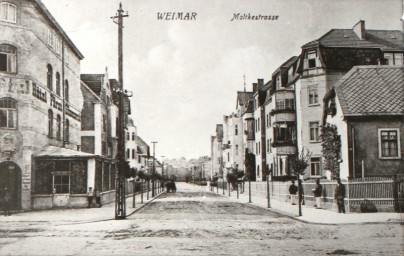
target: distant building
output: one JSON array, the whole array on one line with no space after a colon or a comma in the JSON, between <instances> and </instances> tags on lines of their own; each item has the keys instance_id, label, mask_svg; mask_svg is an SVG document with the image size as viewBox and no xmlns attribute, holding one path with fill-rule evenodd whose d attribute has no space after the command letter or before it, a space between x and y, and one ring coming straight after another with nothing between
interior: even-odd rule
<instances>
[{"instance_id":1,"label":"distant building","mask_svg":"<svg viewBox=\"0 0 404 256\"><path fill-rule=\"evenodd\" d=\"M323 126L332 125L337 128L337 135L341 144L341 148L338 160L341 178L345 179L350 178L382 176L390 177L395 175L404 180L404 140L403 136L404 130L404 66L358 66L353 68L341 79L335 85L327 94L324 100Z\"/></svg>"},{"instance_id":2,"label":"distant building","mask_svg":"<svg viewBox=\"0 0 404 256\"><path fill-rule=\"evenodd\" d=\"M133 119L129 116L126 131L126 145L125 143L126 149L126 158L131 168L135 168L136 170L140 170L142 165L141 160L141 159L136 141L137 133L137 128L134 124Z\"/></svg>"}]
</instances>

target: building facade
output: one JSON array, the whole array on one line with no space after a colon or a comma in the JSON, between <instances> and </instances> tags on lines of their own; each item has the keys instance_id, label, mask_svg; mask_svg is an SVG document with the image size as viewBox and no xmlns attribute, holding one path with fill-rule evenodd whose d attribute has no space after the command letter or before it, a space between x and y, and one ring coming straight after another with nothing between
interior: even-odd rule
<instances>
[{"instance_id":1,"label":"building facade","mask_svg":"<svg viewBox=\"0 0 404 256\"><path fill-rule=\"evenodd\" d=\"M10 192L13 202L12 209L29 209L41 206L43 199L51 204L57 202L52 200L53 195L67 192L75 194L86 193L86 186L84 173L87 167L87 161L73 161L68 155L79 155L84 158L88 157L85 153L77 153L80 148L81 113L83 100L80 89L80 61L83 56L43 4L39 1L24 1L10 0L0 2L0 142L0 160L1 190L7 187ZM82 178L74 181L70 178L76 173Z\"/></svg>"}]
</instances>

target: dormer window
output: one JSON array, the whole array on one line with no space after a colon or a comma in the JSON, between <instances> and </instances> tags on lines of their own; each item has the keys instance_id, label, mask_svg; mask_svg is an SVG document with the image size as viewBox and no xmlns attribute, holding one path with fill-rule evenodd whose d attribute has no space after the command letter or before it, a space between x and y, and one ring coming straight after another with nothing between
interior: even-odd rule
<instances>
[{"instance_id":1,"label":"dormer window","mask_svg":"<svg viewBox=\"0 0 404 256\"><path fill-rule=\"evenodd\" d=\"M316 51L308 51L306 54L306 58L304 60L304 67L305 69L309 69L317 67L318 62L317 53Z\"/></svg>"},{"instance_id":2,"label":"dormer window","mask_svg":"<svg viewBox=\"0 0 404 256\"><path fill-rule=\"evenodd\" d=\"M14 23L16 23L17 12L17 8L16 5L7 2L4 2L0 3L0 20L3 21Z\"/></svg>"}]
</instances>

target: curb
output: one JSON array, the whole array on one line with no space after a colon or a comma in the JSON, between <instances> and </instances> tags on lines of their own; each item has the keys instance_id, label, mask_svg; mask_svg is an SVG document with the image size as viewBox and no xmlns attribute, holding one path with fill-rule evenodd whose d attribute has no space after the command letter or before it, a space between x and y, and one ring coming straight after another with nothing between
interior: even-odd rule
<instances>
[{"instance_id":1,"label":"curb","mask_svg":"<svg viewBox=\"0 0 404 256\"><path fill-rule=\"evenodd\" d=\"M163 191L163 192L159 194L150 200L139 207L135 209L129 214L125 217L128 217L132 215L141 209L155 200L163 194L167 193L165 192L167 191Z\"/></svg>"},{"instance_id":2,"label":"curb","mask_svg":"<svg viewBox=\"0 0 404 256\"><path fill-rule=\"evenodd\" d=\"M383 221L367 222L361 222L339 223L325 223L312 221L301 219L300 218L301 216L292 215L291 213L283 211L278 209L272 208L273 207L269 208L253 203L245 202L239 202L235 199L226 195L223 195L214 191L207 191L218 195L222 197L228 198L230 200L234 202L238 202L238 203L252 206L267 210L268 211L290 218L303 223L317 225L327 225L331 226L344 225L363 225L374 224L378 225L383 224L383 225L388 224L399 224L404 225L404 222L403 222L399 220L395 221L391 221L391 222L387 221L381 222Z\"/></svg>"}]
</instances>

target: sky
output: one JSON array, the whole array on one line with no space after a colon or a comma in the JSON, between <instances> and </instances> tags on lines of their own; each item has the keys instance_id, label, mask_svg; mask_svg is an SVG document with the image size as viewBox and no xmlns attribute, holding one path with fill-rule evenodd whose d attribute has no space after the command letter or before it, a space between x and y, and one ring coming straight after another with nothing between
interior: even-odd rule
<instances>
[{"instance_id":1,"label":"sky","mask_svg":"<svg viewBox=\"0 0 404 256\"><path fill-rule=\"evenodd\" d=\"M155 150L157 159L185 157L189 159L210 154L210 136L215 134L216 124L222 123L223 115L228 115L235 111L236 103L236 93L244 89L244 73L247 90L251 90L251 84L261 77L267 82L278 66L291 57L299 55L302 45L318 38L333 28L350 29L360 20L365 20L367 29L402 30L403 24L400 20L403 4L398 0L234 0L122 0L123 10L128 12L129 17L124 19L123 42L123 72L124 88L133 93L131 98L132 116L140 136L152 147L151 141L157 141ZM85 57L81 63L81 73L104 73L107 66L110 78L118 78L118 43L117 26L110 17L115 16L120 0L41 0L45 5ZM167 12L196 12L195 20L158 20L157 14ZM235 13L257 15L274 15L279 16L278 20L231 20Z\"/></svg>"}]
</instances>

